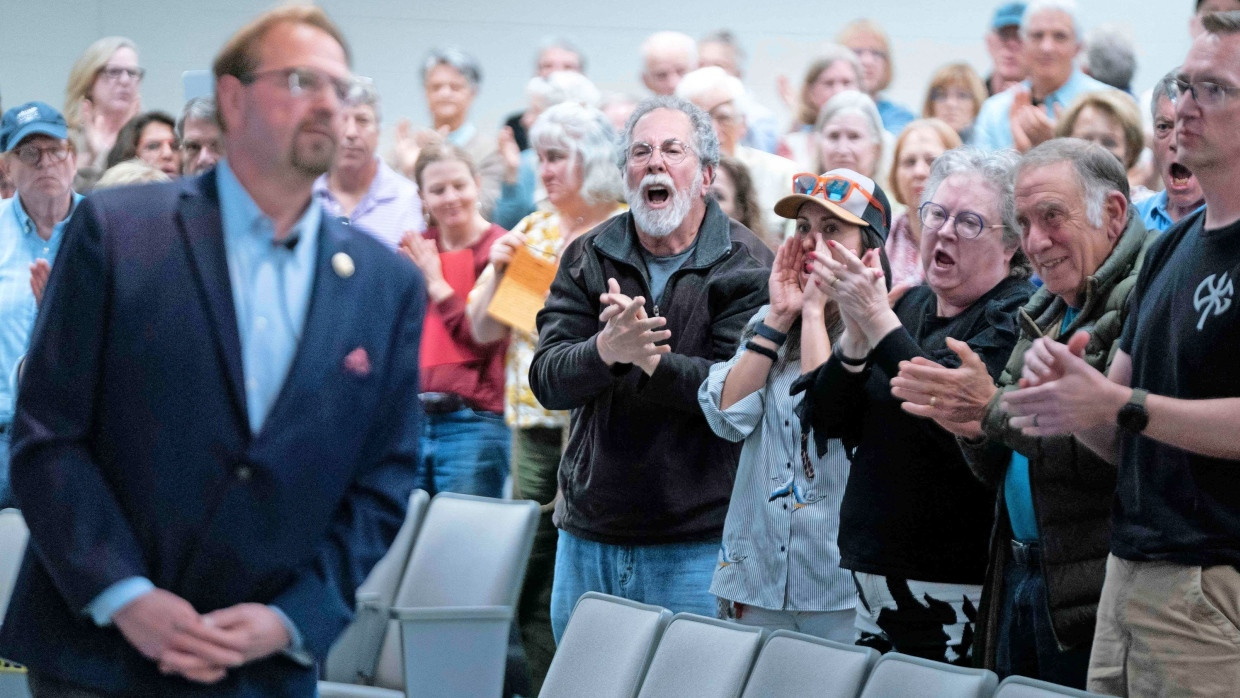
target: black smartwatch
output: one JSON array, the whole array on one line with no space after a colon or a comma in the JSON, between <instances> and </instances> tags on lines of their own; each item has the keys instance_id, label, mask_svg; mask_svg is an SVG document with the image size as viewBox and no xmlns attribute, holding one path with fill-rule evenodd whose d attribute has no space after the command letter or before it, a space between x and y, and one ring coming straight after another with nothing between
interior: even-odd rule
<instances>
[{"instance_id":1,"label":"black smartwatch","mask_svg":"<svg viewBox=\"0 0 1240 698\"><path fill-rule=\"evenodd\" d=\"M1117 423L1120 428L1134 434L1139 434L1148 426L1149 416L1145 406L1145 402L1149 392L1142 389L1133 389L1132 397L1120 408L1117 417Z\"/></svg>"}]
</instances>

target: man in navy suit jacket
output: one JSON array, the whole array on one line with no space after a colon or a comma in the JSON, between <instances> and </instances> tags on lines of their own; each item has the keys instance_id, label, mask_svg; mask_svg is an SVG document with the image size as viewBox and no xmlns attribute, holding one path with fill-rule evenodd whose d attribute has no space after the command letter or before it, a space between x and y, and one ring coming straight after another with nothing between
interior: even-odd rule
<instances>
[{"instance_id":1,"label":"man in navy suit jacket","mask_svg":"<svg viewBox=\"0 0 1240 698\"><path fill-rule=\"evenodd\" d=\"M419 453L418 352L426 290L416 270L376 242L323 216L311 196L312 183L331 163L349 71L345 41L320 9L288 6L262 16L229 41L215 63L217 98L229 157L210 173L178 183L100 192L81 203L52 274L27 361L16 413L12 481L31 531L31 540L0 636L0 655L28 665L34 695L314 695L315 666L350 619L355 588L389 545L401 522Z\"/></svg>"}]
</instances>

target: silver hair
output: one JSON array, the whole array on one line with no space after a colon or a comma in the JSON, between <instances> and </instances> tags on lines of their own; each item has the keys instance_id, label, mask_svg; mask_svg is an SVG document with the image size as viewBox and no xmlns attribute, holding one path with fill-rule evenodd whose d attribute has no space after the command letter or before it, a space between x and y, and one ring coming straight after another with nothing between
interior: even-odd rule
<instances>
[{"instance_id":1,"label":"silver hair","mask_svg":"<svg viewBox=\"0 0 1240 698\"><path fill-rule=\"evenodd\" d=\"M1179 68L1177 67L1162 77L1155 85L1152 90L1150 101L1150 111L1151 121L1157 121L1159 114L1159 110L1160 100L1167 100L1173 102L1178 92L1176 85L1176 78Z\"/></svg>"},{"instance_id":2,"label":"silver hair","mask_svg":"<svg viewBox=\"0 0 1240 698\"><path fill-rule=\"evenodd\" d=\"M1127 90L1130 86L1136 67L1135 48L1131 34L1116 24L1103 24L1090 31L1085 41L1083 65L1092 77L1106 84L1121 90Z\"/></svg>"},{"instance_id":3,"label":"silver hair","mask_svg":"<svg viewBox=\"0 0 1240 698\"><path fill-rule=\"evenodd\" d=\"M719 90L726 92L739 111L743 111L745 104L745 88L739 79L727 73L724 69L717 66L707 66L687 73L678 84L675 90L675 96L691 101L703 94Z\"/></svg>"},{"instance_id":4,"label":"silver hair","mask_svg":"<svg viewBox=\"0 0 1240 698\"><path fill-rule=\"evenodd\" d=\"M693 131L693 149L699 160L701 168L717 165L719 160L719 144L709 115L691 102L674 96L657 96L646 99L639 103L627 121L622 136L617 142L616 157L616 164L622 169L626 166L629 148L632 143L633 132L638 121L651 112L660 109L680 111L689 117Z\"/></svg>"},{"instance_id":5,"label":"silver hair","mask_svg":"<svg viewBox=\"0 0 1240 698\"><path fill-rule=\"evenodd\" d=\"M577 56L580 71L584 73L586 69L586 57L576 44L567 38L562 36L549 36L542 39L539 43L537 49L535 63L535 69L537 69L543 53L550 49L557 48L572 53Z\"/></svg>"},{"instance_id":6,"label":"silver hair","mask_svg":"<svg viewBox=\"0 0 1240 698\"><path fill-rule=\"evenodd\" d=\"M356 76L351 79L348 96L344 103L349 107L369 106L373 110L376 123L381 121L380 104L380 97L370 77Z\"/></svg>"},{"instance_id":7,"label":"silver hair","mask_svg":"<svg viewBox=\"0 0 1240 698\"><path fill-rule=\"evenodd\" d=\"M956 175L977 176L992 189L997 199L1003 228L1002 237L1005 248L1016 250L1011 262L1011 275L1026 278L1032 273L1031 265L1020 248L1020 229L1016 222L1014 196L1015 174L1020 158L1016 151L1008 149L990 151L970 146L963 146L945 152L934 161L920 200L922 204L932 200L943 182L948 178ZM1111 159L1119 164L1112 154Z\"/></svg>"},{"instance_id":8,"label":"silver hair","mask_svg":"<svg viewBox=\"0 0 1240 698\"><path fill-rule=\"evenodd\" d=\"M541 100L544 108L565 102L574 102L581 105L591 107L597 106L600 100L600 93L595 84L582 74L571 71L556 71L545 77L536 76L527 83L526 92L528 98Z\"/></svg>"},{"instance_id":9,"label":"silver hair","mask_svg":"<svg viewBox=\"0 0 1240 698\"><path fill-rule=\"evenodd\" d=\"M189 99L175 123L174 132L178 143L183 139L184 125L187 120L208 121L218 125L218 117L214 98L209 96L202 96Z\"/></svg>"},{"instance_id":10,"label":"silver hair","mask_svg":"<svg viewBox=\"0 0 1240 698\"><path fill-rule=\"evenodd\" d=\"M857 90L845 90L831 97L821 108L814 128L815 132L819 132L832 120L838 115L845 112L858 114L865 118L875 142L881 144L883 129L881 117L873 100L866 94Z\"/></svg>"},{"instance_id":11,"label":"silver hair","mask_svg":"<svg viewBox=\"0 0 1240 698\"><path fill-rule=\"evenodd\" d=\"M1033 0L1026 7L1021 20L1020 31L1022 38L1026 36L1028 27L1033 16L1044 11L1057 11L1066 13L1071 19L1074 35L1078 43L1082 38L1082 34L1078 8L1075 0Z\"/></svg>"},{"instance_id":12,"label":"silver hair","mask_svg":"<svg viewBox=\"0 0 1240 698\"><path fill-rule=\"evenodd\" d=\"M608 201L620 201L623 195L623 185L619 172L612 162L615 134L605 115L597 109L566 101L549 108L540 115L531 128L529 135L530 146L536 150L559 147L567 150L581 169L582 179L580 194L591 205Z\"/></svg>"},{"instance_id":13,"label":"silver hair","mask_svg":"<svg viewBox=\"0 0 1240 698\"><path fill-rule=\"evenodd\" d=\"M704 43L716 43L728 46L732 51L738 67L743 66L746 61L747 57L746 53L735 34L731 31L727 29L720 29L702 36L698 41L699 46Z\"/></svg>"},{"instance_id":14,"label":"silver hair","mask_svg":"<svg viewBox=\"0 0 1240 698\"><path fill-rule=\"evenodd\" d=\"M1126 200L1130 195L1129 181L1124 167L1113 154L1096 144L1075 138L1057 138L1045 142L1027 152L1020 161L1013 180L1025 171L1065 162L1071 163L1081 189L1087 220L1094 227L1103 226L1103 213L1107 196L1110 192L1117 191L1123 194ZM1016 223L1014 206L1009 225Z\"/></svg>"},{"instance_id":15,"label":"silver hair","mask_svg":"<svg viewBox=\"0 0 1240 698\"><path fill-rule=\"evenodd\" d=\"M446 65L451 67L461 74L475 91L479 88L482 77L481 69L475 58L456 47L431 48L423 63L422 76L424 86L431 70L440 65Z\"/></svg>"},{"instance_id":16,"label":"silver hair","mask_svg":"<svg viewBox=\"0 0 1240 698\"><path fill-rule=\"evenodd\" d=\"M647 37L641 45L640 50L643 61L647 60L651 54L663 49L669 49L681 52L689 58L691 66L695 68L697 64L697 44L691 37L684 33L672 31L659 31Z\"/></svg>"}]
</instances>

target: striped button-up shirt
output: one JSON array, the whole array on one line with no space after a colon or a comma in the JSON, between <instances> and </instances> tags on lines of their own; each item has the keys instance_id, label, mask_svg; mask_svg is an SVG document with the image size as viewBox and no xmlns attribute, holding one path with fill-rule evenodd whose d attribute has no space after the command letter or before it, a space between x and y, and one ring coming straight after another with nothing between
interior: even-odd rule
<instances>
[{"instance_id":1,"label":"striped button-up shirt","mask_svg":"<svg viewBox=\"0 0 1240 698\"><path fill-rule=\"evenodd\" d=\"M342 207L335 195L328 187L328 174L321 175L314 184L314 196L321 202L326 215L337 217L347 224L354 226L376 238L395 251L408 230L419 234L425 230L420 198L416 185L394 170L377 157L377 170L370 187L348 216L344 215Z\"/></svg>"},{"instance_id":2,"label":"striped button-up shirt","mask_svg":"<svg viewBox=\"0 0 1240 698\"><path fill-rule=\"evenodd\" d=\"M789 358L789 343L781 347L764 386L724 410L720 408L725 378L745 350L744 345L770 309L764 305L750 321L736 353L729 361L714 365L699 391L699 402L713 431L722 438L744 442L723 534L723 542L710 592L731 601L773 610L836 611L854 608L856 600L855 586L848 572L841 569L838 544L839 514L850 464L840 441L832 440L824 457L817 458L811 437L808 448L815 475L811 480L802 465L800 422L794 411L802 396L790 396L791 384L801 375L799 358Z\"/></svg>"}]
</instances>

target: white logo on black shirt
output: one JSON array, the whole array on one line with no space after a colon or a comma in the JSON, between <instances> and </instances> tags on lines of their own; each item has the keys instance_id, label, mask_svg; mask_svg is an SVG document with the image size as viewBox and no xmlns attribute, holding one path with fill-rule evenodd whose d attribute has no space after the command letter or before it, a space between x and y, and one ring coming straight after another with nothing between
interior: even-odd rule
<instances>
[{"instance_id":1,"label":"white logo on black shirt","mask_svg":"<svg viewBox=\"0 0 1240 698\"><path fill-rule=\"evenodd\" d=\"M1224 272L1215 282L1215 275L1211 274L1202 280L1196 289L1194 296L1194 309L1202 313L1197 326L1198 331L1202 330L1206 320L1212 313L1216 316L1221 315L1229 309L1234 293L1234 287L1228 272Z\"/></svg>"}]
</instances>

